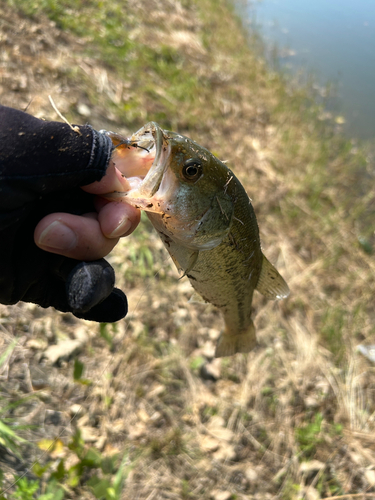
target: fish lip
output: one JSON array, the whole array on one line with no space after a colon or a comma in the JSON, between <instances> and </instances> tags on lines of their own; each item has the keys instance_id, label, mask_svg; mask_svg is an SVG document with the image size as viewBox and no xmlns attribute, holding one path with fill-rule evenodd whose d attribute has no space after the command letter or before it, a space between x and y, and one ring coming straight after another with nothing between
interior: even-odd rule
<instances>
[{"instance_id":1,"label":"fish lip","mask_svg":"<svg viewBox=\"0 0 375 500\"><path fill-rule=\"evenodd\" d=\"M147 198L152 198L158 190L167 167L171 148L168 135L163 130L156 122L149 122L133 135L130 140L138 144L145 141L150 140L150 133L153 139L156 151L154 160L148 172L140 185L137 195Z\"/></svg>"}]
</instances>

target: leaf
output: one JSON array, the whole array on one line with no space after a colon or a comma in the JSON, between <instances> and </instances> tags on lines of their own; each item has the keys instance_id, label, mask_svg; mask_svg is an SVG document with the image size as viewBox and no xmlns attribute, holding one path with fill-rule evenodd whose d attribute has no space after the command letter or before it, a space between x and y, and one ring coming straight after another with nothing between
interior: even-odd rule
<instances>
[{"instance_id":1,"label":"leaf","mask_svg":"<svg viewBox=\"0 0 375 500\"><path fill-rule=\"evenodd\" d=\"M74 488L79 484L82 472L82 465L83 464L79 463L69 468L68 473L68 477L66 481L66 483L69 487Z\"/></svg>"},{"instance_id":2,"label":"leaf","mask_svg":"<svg viewBox=\"0 0 375 500\"><path fill-rule=\"evenodd\" d=\"M101 479L97 476L93 476L87 483L91 488L96 498L100 500L100 499L107 498L107 490L111 488L111 484L109 480L105 478L106 479Z\"/></svg>"},{"instance_id":3,"label":"leaf","mask_svg":"<svg viewBox=\"0 0 375 500\"><path fill-rule=\"evenodd\" d=\"M35 462L32 467L32 471L36 476L40 478L51 466L52 464L52 462L47 462L43 467L39 462Z\"/></svg>"},{"instance_id":4,"label":"leaf","mask_svg":"<svg viewBox=\"0 0 375 500\"><path fill-rule=\"evenodd\" d=\"M99 451L93 448L90 448L87 452L82 459L82 465L85 465L93 468L100 467L102 460L102 456Z\"/></svg>"},{"instance_id":5,"label":"leaf","mask_svg":"<svg viewBox=\"0 0 375 500\"><path fill-rule=\"evenodd\" d=\"M62 486L60 486L56 480L57 479L53 479L49 481L44 498L44 495L38 497L38 500L61 500L65 497L65 492Z\"/></svg>"},{"instance_id":6,"label":"leaf","mask_svg":"<svg viewBox=\"0 0 375 500\"><path fill-rule=\"evenodd\" d=\"M117 455L113 455L115 456L110 456L104 457L101 464L101 468L104 474L113 474L117 468L116 465L117 459Z\"/></svg>"},{"instance_id":7,"label":"leaf","mask_svg":"<svg viewBox=\"0 0 375 500\"><path fill-rule=\"evenodd\" d=\"M74 367L73 374L74 380L78 380L81 379L82 376L84 371L84 364L80 361L77 359L75 359L74 363Z\"/></svg>"},{"instance_id":8,"label":"leaf","mask_svg":"<svg viewBox=\"0 0 375 500\"><path fill-rule=\"evenodd\" d=\"M107 342L110 349L112 349L113 343L113 339L110 333L108 332L107 327L108 323L101 323L99 328L100 334L101 337Z\"/></svg>"},{"instance_id":9,"label":"leaf","mask_svg":"<svg viewBox=\"0 0 375 500\"><path fill-rule=\"evenodd\" d=\"M79 458L84 448L84 440L82 439L80 430L77 427L76 431L73 436L72 441L68 444L68 448L75 453Z\"/></svg>"},{"instance_id":10,"label":"leaf","mask_svg":"<svg viewBox=\"0 0 375 500\"><path fill-rule=\"evenodd\" d=\"M14 339L8 346L5 351L1 354L0 359L0 367L4 364L6 360L13 350L17 343L17 339Z\"/></svg>"},{"instance_id":11,"label":"leaf","mask_svg":"<svg viewBox=\"0 0 375 500\"><path fill-rule=\"evenodd\" d=\"M56 469L56 471L50 476L52 477L61 483L64 478L67 472L65 468L64 460L60 460Z\"/></svg>"},{"instance_id":12,"label":"leaf","mask_svg":"<svg viewBox=\"0 0 375 500\"><path fill-rule=\"evenodd\" d=\"M51 456L56 457L60 456L65 453L64 452L64 443L59 439L51 440L53 439L43 439L37 443L38 448L44 451L47 451Z\"/></svg>"},{"instance_id":13,"label":"leaf","mask_svg":"<svg viewBox=\"0 0 375 500\"><path fill-rule=\"evenodd\" d=\"M17 435L12 429L11 427L6 424L1 420L0 421L0 440L2 435L5 441L7 438L19 441L20 442L26 442L26 440Z\"/></svg>"},{"instance_id":14,"label":"leaf","mask_svg":"<svg viewBox=\"0 0 375 500\"><path fill-rule=\"evenodd\" d=\"M25 402L30 400L30 399L35 397L34 393L27 396L16 400L17 401L9 402L6 404L1 406L0 410L0 414L5 413L11 410L20 406ZM0 397L0 401L2 401L3 402L5 398ZM25 426L25 428L29 428L31 426ZM17 425L17 429L21 426Z\"/></svg>"},{"instance_id":15,"label":"leaf","mask_svg":"<svg viewBox=\"0 0 375 500\"><path fill-rule=\"evenodd\" d=\"M114 488L112 487L111 487L107 489L106 496L106 500L116 500L118 497Z\"/></svg>"},{"instance_id":16,"label":"leaf","mask_svg":"<svg viewBox=\"0 0 375 500\"><path fill-rule=\"evenodd\" d=\"M18 445L21 443L26 443L27 441L16 434L16 433L11 427L6 424L0 419L0 444L5 447L12 451L19 459L21 456L18 449Z\"/></svg>"}]
</instances>

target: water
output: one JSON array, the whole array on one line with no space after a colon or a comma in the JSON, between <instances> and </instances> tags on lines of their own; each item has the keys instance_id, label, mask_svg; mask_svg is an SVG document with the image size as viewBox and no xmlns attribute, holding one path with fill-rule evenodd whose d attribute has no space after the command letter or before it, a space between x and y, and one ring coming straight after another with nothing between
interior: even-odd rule
<instances>
[{"instance_id":1,"label":"water","mask_svg":"<svg viewBox=\"0 0 375 500\"><path fill-rule=\"evenodd\" d=\"M305 72L312 72L319 84L333 83L337 91L336 112L346 118L345 131L352 136L370 140L375 143L375 0L248 0L247 14L250 21L258 27L265 40L268 56L273 46L277 45L280 65L296 74L302 66Z\"/></svg>"}]
</instances>

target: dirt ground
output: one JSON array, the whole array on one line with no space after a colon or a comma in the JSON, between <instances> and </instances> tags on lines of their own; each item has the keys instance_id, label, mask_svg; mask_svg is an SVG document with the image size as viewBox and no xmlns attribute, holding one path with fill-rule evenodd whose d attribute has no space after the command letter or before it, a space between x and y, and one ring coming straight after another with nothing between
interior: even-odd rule
<instances>
[{"instance_id":1,"label":"dirt ground","mask_svg":"<svg viewBox=\"0 0 375 500\"><path fill-rule=\"evenodd\" d=\"M254 298L254 319L259 343L252 353L214 360L215 344L223 325L220 313L211 306L187 303L193 291L187 279L179 276L146 217L134 235L121 241L108 259L116 270L117 284L128 295L130 310L126 319L113 326L95 324L31 304L0 306L0 354L16 340L0 370L0 407L19 402L0 417L11 417L28 429L17 431L30 443L23 445L21 457L0 444L0 467L4 473L3 494L7 499L14 489L15 473L37 478L33 465L50 463L53 471L63 460L66 471L79 462L75 447L69 445L79 428L83 449L96 449L102 457L125 457L126 476L120 499L170 499L272 499L375 498L374 365L356 349L358 345L374 345L374 257L360 242L372 243L373 192L366 187L373 181L374 172L370 157L359 159L358 145L340 139L334 127L322 130L301 97L293 102L283 82L266 70L260 58L249 51L248 69L230 58L223 48L214 48L215 35L205 39L210 25L194 3L163 0L163 9L146 9L144 2L128 2L127 13L140 23L131 31L133 39L147 46L167 46L184 53L194 71L203 78L207 89L196 102L182 103L168 122L229 162L252 198L260 227L263 250L288 282L292 293L286 301L270 302L258 295ZM114 67L87 51L88 40L63 29L46 16L30 18L8 3L0 5L0 102L46 119L59 120L48 99L50 94L61 112L74 122L89 122L95 127L127 133L175 104L156 83L152 97L130 76L126 82ZM96 498L87 483L94 471L87 465L74 485L66 479L66 498ZM133 99L143 106L137 118L129 120L118 109ZM42 485L51 477L48 471L40 476ZM101 470L100 475L112 478L114 474ZM75 374L81 365L83 376ZM362 192L352 191L355 183Z\"/></svg>"}]
</instances>

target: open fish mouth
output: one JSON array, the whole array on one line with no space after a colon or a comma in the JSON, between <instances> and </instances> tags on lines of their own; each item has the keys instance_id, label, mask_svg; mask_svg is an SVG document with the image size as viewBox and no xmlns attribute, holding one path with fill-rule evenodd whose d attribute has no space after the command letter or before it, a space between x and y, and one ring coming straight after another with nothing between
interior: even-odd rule
<instances>
[{"instance_id":1,"label":"open fish mouth","mask_svg":"<svg viewBox=\"0 0 375 500\"><path fill-rule=\"evenodd\" d=\"M111 139L115 146L115 151L112 158L116 166L128 180L131 188L128 192L116 193L111 193L105 198L127 198L130 203L135 204L137 200L143 200L152 198L158 190L166 170L171 149L167 135L157 123L153 122L149 122L129 138L125 139L118 135L111 132L105 132Z\"/></svg>"}]
</instances>

